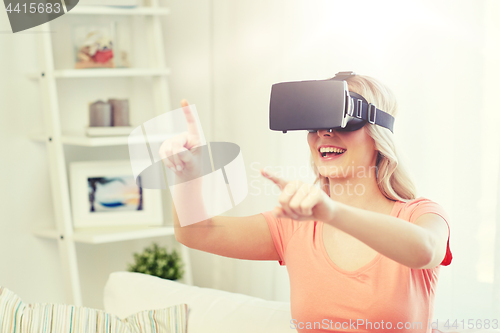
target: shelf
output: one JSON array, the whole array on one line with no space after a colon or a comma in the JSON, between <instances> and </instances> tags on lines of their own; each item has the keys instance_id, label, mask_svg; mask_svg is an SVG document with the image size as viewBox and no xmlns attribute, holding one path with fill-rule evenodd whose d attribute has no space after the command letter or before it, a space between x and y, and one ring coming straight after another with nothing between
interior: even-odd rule
<instances>
[{"instance_id":1,"label":"shelf","mask_svg":"<svg viewBox=\"0 0 500 333\"><path fill-rule=\"evenodd\" d=\"M63 144L88 147L118 146L121 145L127 145L135 142L140 143L144 142L139 137L135 136L134 141L130 141L129 136L120 136L98 137L89 137L82 135L61 135L61 141ZM40 142L48 142L48 136L39 134L31 136L32 140ZM148 136L149 142L164 142L164 136Z\"/></svg>"},{"instance_id":2,"label":"shelf","mask_svg":"<svg viewBox=\"0 0 500 333\"><path fill-rule=\"evenodd\" d=\"M154 15L166 15L170 14L170 8L160 7L155 8L153 7L132 7L128 8L124 7L100 6L76 6L66 14L79 15Z\"/></svg>"},{"instance_id":3,"label":"shelf","mask_svg":"<svg viewBox=\"0 0 500 333\"><path fill-rule=\"evenodd\" d=\"M96 228L85 230L75 229L72 236L72 240L79 243L96 244L101 244L122 241L155 237L159 237L171 235L175 235L173 226L166 226L162 227L140 227L102 228L96 229ZM38 237L50 239L58 239L60 236L56 229L36 229L31 232Z\"/></svg>"},{"instance_id":4,"label":"shelf","mask_svg":"<svg viewBox=\"0 0 500 333\"><path fill-rule=\"evenodd\" d=\"M71 136L62 136L62 140L63 144L72 145L92 147L102 146L106 146L127 145L128 143L128 136L101 137L95 137L75 136Z\"/></svg>"},{"instance_id":5,"label":"shelf","mask_svg":"<svg viewBox=\"0 0 500 333\"><path fill-rule=\"evenodd\" d=\"M45 76L50 76L51 73L56 78L90 78L113 77L133 77L162 76L166 76L170 74L170 69L166 68L162 69L154 68L151 69L147 68L111 68L107 69L101 68L96 68L92 69L75 69L55 70L52 72L44 72ZM43 77L38 73L33 73L28 76L34 79Z\"/></svg>"},{"instance_id":6,"label":"shelf","mask_svg":"<svg viewBox=\"0 0 500 333\"><path fill-rule=\"evenodd\" d=\"M128 145L128 136L99 137L91 137L72 135L64 135L60 137L63 144L81 146L90 147L107 146ZM42 142L47 142L48 138L43 135L35 135L37 136L32 136L32 140Z\"/></svg>"}]
</instances>

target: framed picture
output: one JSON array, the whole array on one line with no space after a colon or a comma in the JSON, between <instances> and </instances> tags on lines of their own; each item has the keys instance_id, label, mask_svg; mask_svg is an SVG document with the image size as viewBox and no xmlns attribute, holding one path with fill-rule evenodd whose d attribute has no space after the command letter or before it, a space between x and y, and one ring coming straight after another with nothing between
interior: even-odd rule
<instances>
[{"instance_id":1,"label":"framed picture","mask_svg":"<svg viewBox=\"0 0 500 333\"><path fill-rule=\"evenodd\" d=\"M71 163L70 170L71 201L72 205L74 228L122 226L157 226L163 224L161 192L140 187L141 180L139 175L136 183L129 160L119 161L79 162Z\"/></svg>"}]
</instances>

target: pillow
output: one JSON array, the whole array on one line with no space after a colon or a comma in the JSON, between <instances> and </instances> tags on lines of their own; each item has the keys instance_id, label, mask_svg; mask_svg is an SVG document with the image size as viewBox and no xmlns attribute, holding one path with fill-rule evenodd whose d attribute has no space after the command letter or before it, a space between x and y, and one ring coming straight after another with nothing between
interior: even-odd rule
<instances>
[{"instance_id":1,"label":"pillow","mask_svg":"<svg viewBox=\"0 0 500 333\"><path fill-rule=\"evenodd\" d=\"M163 309L143 311L129 316L123 320L113 315L100 310L61 304L24 304L18 296L8 289L0 286L0 333L43 333L47 332L54 333L111 333L115 332L126 333L173 332L186 332L186 322L187 304L179 304Z\"/></svg>"},{"instance_id":2,"label":"pillow","mask_svg":"<svg viewBox=\"0 0 500 333\"><path fill-rule=\"evenodd\" d=\"M145 309L165 307L180 303L186 303L189 309L187 316L187 328L190 333L268 333L291 333L295 332L291 323L290 303L264 300L256 297L214 289L198 287L139 273L125 272L114 272L109 277L104 290L104 306L105 310L116 315L121 318L125 318L131 314Z\"/></svg>"}]
</instances>

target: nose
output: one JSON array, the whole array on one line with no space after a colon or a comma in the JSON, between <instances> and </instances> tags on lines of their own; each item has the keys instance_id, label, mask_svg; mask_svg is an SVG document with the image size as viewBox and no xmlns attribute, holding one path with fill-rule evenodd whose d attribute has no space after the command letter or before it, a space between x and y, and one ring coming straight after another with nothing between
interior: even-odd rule
<instances>
[{"instance_id":1,"label":"nose","mask_svg":"<svg viewBox=\"0 0 500 333\"><path fill-rule=\"evenodd\" d=\"M329 129L327 130L319 130L317 131L317 135L320 137L333 137L334 135L334 130Z\"/></svg>"}]
</instances>

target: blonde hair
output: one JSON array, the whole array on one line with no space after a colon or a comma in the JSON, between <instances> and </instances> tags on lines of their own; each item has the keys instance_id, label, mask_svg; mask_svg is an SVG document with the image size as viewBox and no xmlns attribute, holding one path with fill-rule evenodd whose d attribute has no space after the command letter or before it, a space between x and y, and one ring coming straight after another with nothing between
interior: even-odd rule
<instances>
[{"instance_id":1,"label":"blonde hair","mask_svg":"<svg viewBox=\"0 0 500 333\"><path fill-rule=\"evenodd\" d=\"M390 200L408 201L416 198L416 188L409 174L401 163L396 150L393 134L390 130L377 125L367 123L365 125L367 132L374 141L376 150L378 150L376 166L376 177L378 186L382 194ZM368 103L372 103L380 109L396 117L397 113L397 102L392 92L383 84L379 81L369 76L356 75L346 79L350 91L357 93L364 97ZM321 176L318 171L313 161L312 163L314 172L318 176L315 183L319 182L324 191L329 193L329 182L328 178Z\"/></svg>"}]
</instances>

